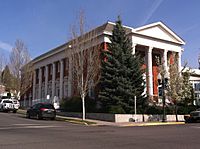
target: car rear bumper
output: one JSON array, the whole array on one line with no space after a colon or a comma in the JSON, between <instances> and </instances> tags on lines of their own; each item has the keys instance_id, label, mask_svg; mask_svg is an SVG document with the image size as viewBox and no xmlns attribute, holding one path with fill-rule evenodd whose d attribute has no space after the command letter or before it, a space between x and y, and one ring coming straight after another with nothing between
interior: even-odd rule
<instances>
[{"instance_id":1,"label":"car rear bumper","mask_svg":"<svg viewBox=\"0 0 200 149\"><path fill-rule=\"evenodd\" d=\"M7 107L3 107L3 110L6 111L14 111L14 109L12 108Z\"/></svg>"},{"instance_id":2,"label":"car rear bumper","mask_svg":"<svg viewBox=\"0 0 200 149\"><path fill-rule=\"evenodd\" d=\"M52 113L42 112L42 117L45 118L55 118L56 117L56 113Z\"/></svg>"}]
</instances>

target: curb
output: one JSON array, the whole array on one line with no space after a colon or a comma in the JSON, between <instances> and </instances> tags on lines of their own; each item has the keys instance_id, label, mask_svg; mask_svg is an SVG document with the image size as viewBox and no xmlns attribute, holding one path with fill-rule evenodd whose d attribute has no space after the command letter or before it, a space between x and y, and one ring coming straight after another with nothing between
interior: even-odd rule
<instances>
[{"instance_id":1,"label":"curb","mask_svg":"<svg viewBox=\"0 0 200 149\"><path fill-rule=\"evenodd\" d=\"M86 120L84 121L81 120L76 118L71 118L58 115L56 115L57 121L59 118L59 120L71 123L76 124L89 126L87 125L96 125L96 123L89 121Z\"/></svg>"},{"instance_id":2,"label":"curb","mask_svg":"<svg viewBox=\"0 0 200 149\"><path fill-rule=\"evenodd\" d=\"M153 122L151 123L140 123L136 124L138 123L129 124L125 124L119 125L119 127L123 127L138 126L140 127L145 126L157 126L172 125L183 125L186 123L184 122L154 122L156 123Z\"/></svg>"}]
</instances>

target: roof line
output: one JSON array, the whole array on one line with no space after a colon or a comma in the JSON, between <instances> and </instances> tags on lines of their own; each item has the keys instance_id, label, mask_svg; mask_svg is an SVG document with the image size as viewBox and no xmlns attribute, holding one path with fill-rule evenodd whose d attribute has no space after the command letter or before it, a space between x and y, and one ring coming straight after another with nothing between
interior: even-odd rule
<instances>
[{"instance_id":1,"label":"roof line","mask_svg":"<svg viewBox=\"0 0 200 149\"><path fill-rule=\"evenodd\" d=\"M176 38L184 45L185 45L185 41L178 35L169 27L164 23L161 21L157 21L159 22L156 22L149 24L136 28L135 29L136 32L142 30L146 28L149 28L156 25L160 25L164 27L164 29L170 33Z\"/></svg>"}]
</instances>

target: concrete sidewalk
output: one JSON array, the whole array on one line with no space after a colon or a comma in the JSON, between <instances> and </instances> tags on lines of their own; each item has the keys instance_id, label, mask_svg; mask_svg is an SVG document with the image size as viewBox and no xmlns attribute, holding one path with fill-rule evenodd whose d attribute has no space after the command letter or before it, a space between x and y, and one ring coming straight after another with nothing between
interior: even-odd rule
<instances>
[{"instance_id":1,"label":"concrete sidewalk","mask_svg":"<svg viewBox=\"0 0 200 149\"><path fill-rule=\"evenodd\" d=\"M98 120L88 119L84 120L90 122L96 123L94 124L89 125L92 126L107 126L122 127L138 126L152 126L167 125L182 125L186 123L184 122L122 122L120 123L110 122ZM80 120L80 121L83 119L79 118L71 117L61 116L57 115L57 118L68 119Z\"/></svg>"}]
</instances>

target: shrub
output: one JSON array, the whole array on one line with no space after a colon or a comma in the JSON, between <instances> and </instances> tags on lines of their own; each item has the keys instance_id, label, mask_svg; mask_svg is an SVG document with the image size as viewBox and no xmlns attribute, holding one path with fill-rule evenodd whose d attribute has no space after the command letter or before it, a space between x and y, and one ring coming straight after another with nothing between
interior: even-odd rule
<instances>
[{"instance_id":1,"label":"shrub","mask_svg":"<svg viewBox=\"0 0 200 149\"><path fill-rule=\"evenodd\" d=\"M196 110L196 106L192 105L188 106L178 106L178 114L188 114L192 111L195 111Z\"/></svg>"},{"instance_id":2,"label":"shrub","mask_svg":"<svg viewBox=\"0 0 200 149\"><path fill-rule=\"evenodd\" d=\"M146 113L147 114L162 114L163 112L162 107L154 106L149 106L148 108L147 106Z\"/></svg>"},{"instance_id":3,"label":"shrub","mask_svg":"<svg viewBox=\"0 0 200 149\"><path fill-rule=\"evenodd\" d=\"M110 107L108 112L114 114L125 114L125 110L119 105L115 106L112 106Z\"/></svg>"},{"instance_id":4,"label":"shrub","mask_svg":"<svg viewBox=\"0 0 200 149\"><path fill-rule=\"evenodd\" d=\"M70 98L63 99L61 103L61 109L67 112L82 112L82 101L81 97L77 96L74 96ZM96 100L94 99L92 99L88 97L86 97L85 100L85 106L86 112L96 112Z\"/></svg>"},{"instance_id":5,"label":"shrub","mask_svg":"<svg viewBox=\"0 0 200 149\"><path fill-rule=\"evenodd\" d=\"M75 97L67 98L63 99L60 105L62 110L69 112L81 112L82 109L81 104L82 106L81 99L81 98L77 96L73 96Z\"/></svg>"}]
</instances>

